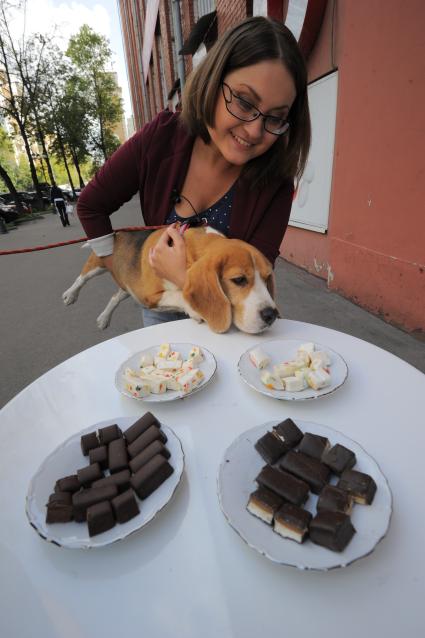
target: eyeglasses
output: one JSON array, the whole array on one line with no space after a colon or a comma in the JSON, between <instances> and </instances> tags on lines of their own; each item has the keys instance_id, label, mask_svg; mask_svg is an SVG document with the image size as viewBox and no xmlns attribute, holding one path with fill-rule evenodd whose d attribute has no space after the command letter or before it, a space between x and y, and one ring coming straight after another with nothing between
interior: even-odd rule
<instances>
[{"instance_id":1,"label":"eyeglasses","mask_svg":"<svg viewBox=\"0 0 425 638\"><path fill-rule=\"evenodd\" d=\"M286 118L263 114L261 111L249 102L239 96L232 90L228 84L222 81L222 90L227 110L233 116L242 121L249 122L256 120L261 116L263 120L264 129L271 134L279 136L285 134L288 130L290 125Z\"/></svg>"}]
</instances>

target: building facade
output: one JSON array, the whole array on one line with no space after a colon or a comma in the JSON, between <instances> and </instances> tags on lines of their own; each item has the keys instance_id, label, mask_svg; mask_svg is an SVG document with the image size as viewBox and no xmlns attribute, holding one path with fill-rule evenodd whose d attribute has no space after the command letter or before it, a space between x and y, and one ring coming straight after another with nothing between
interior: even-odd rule
<instances>
[{"instance_id":1,"label":"building facade","mask_svg":"<svg viewBox=\"0 0 425 638\"><path fill-rule=\"evenodd\" d=\"M289 261L326 280L329 287L386 320L408 331L422 334L425 330L425 233L423 159L425 84L425 41L421 30L425 20L425 4L419 0L360 1L354 0L152 0L119 0L119 4L136 131L164 108L178 109L185 80L216 38L234 24L250 15L267 15L285 22L297 38L307 62L312 120L313 142L306 172L296 189L290 223L281 248L281 255Z\"/></svg>"}]
</instances>

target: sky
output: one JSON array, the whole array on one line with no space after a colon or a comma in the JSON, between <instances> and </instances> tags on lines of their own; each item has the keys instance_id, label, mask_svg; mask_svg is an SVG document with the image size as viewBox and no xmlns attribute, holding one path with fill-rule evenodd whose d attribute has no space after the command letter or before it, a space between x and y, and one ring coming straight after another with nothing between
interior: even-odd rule
<instances>
[{"instance_id":1,"label":"sky","mask_svg":"<svg viewBox=\"0 0 425 638\"><path fill-rule=\"evenodd\" d=\"M108 38L113 55L112 69L118 73L118 80L123 92L124 107L126 118L131 116L131 108L119 16L116 0L78 0L74 1L52 0L26 0L26 14L25 29L26 33L55 33L57 37L56 43L60 48L65 49L68 41L71 36L77 33L83 24L88 24L92 29ZM23 10L14 18L13 31L18 38L23 32L25 12Z\"/></svg>"}]
</instances>

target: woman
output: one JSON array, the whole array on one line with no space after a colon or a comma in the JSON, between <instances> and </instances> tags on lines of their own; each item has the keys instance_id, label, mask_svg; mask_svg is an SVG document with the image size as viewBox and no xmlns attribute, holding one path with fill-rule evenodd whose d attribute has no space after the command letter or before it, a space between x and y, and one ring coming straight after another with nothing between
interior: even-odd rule
<instances>
[{"instance_id":1,"label":"woman","mask_svg":"<svg viewBox=\"0 0 425 638\"><path fill-rule=\"evenodd\" d=\"M227 32L212 48L190 77L184 89L181 115L163 111L115 152L81 194L78 205L78 214L94 251L104 259L107 268L112 264L113 234L109 216L139 191L145 225L170 225L150 256L151 265L159 276L183 287L186 269L185 243L174 222L202 223L206 221L229 237L241 239L253 244L274 264L288 223L294 188L294 179L299 178L304 168L310 144L310 123L308 105L306 68L294 37L282 23L263 17L248 18ZM176 313L159 313L144 309L144 326L183 317Z\"/></svg>"}]
</instances>

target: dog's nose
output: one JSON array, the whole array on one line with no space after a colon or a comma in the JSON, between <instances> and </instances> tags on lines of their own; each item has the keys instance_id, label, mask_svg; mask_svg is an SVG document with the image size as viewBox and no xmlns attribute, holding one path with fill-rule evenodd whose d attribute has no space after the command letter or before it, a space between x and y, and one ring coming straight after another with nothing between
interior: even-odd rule
<instances>
[{"instance_id":1,"label":"dog's nose","mask_svg":"<svg viewBox=\"0 0 425 638\"><path fill-rule=\"evenodd\" d=\"M262 319L266 324L270 326L275 320L278 316L278 312L277 309L269 306L264 308L260 311L260 315Z\"/></svg>"}]
</instances>

